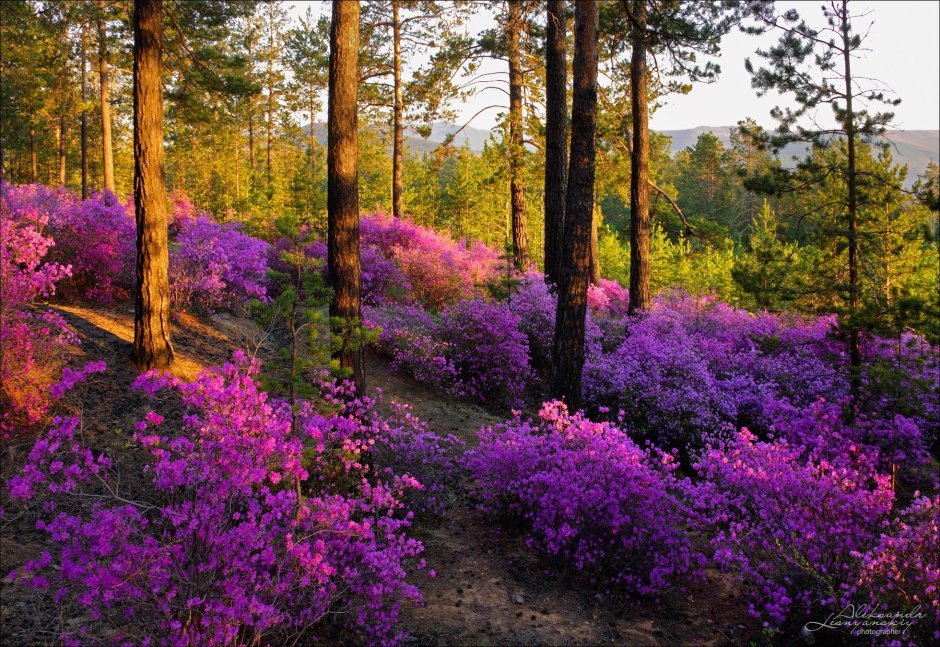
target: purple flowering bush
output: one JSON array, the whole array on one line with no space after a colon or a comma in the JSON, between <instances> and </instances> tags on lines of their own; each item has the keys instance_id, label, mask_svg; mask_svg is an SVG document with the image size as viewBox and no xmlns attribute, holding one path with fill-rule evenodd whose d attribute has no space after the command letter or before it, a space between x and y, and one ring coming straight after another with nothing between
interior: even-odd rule
<instances>
[{"instance_id":1,"label":"purple flowering bush","mask_svg":"<svg viewBox=\"0 0 940 647\"><path fill-rule=\"evenodd\" d=\"M128 217L125 208L112 193L103 193L82 201L77 201L69 208L51 216L47 232L57 242L50 255L51 259L71 265L72 275L61 283L59 293L70 299L79 299L105 305L127 298L135 280L135 223L132 215Z\"/></svg>"},{"instance_id":2,"label":"purple flowering bush","mask_svg":"<svg viewBox=\"0 0 940 647\"><path fill-rule=\"evenodd\" d=\"M643 451L610 422L594 423L580 414L570 415L562 402L544 403L537 420L522 420L518 415L508 422L481 429L479 447L467 453L467 466L476 481L476 492L486 511L523 521L528 545L572 566L595 581L629 596L660 594L700 574L703 562L683 528L687 515L682 501L674 496L678 482L675 477L676 464L673 455Z\"/></svg>"},{"instance_id":3,"label":"purple flowering bush","mask_svg":"<svg viewBox=\"0 0 940 647\"><path fill-rule=\"evenodd\" d=\"M183 224L170 255L170 286L171 298L177 307L193 307L209 312L224 309L236 309L252 299L264 301L267 297L268 243L244 234L238 223L220 224L203 215Z\"/></svg>"},{"instance_id":4,"label":"purple flowering bush","mask_svg":"<svg viewBox=\"0 0 940 647\"><path fill-rule=\"evenodd\" d=\"M931 497L918 495L909 507L901 511L875 545L867 553L853 553L863 565L858 584L860 588L868 593L867 599L878 602L878 610L887 613L918 609L924 616L915 620L908 637L915 644L924 645L940 641L940 560L937 549L940 544L940 497L935 495Z\"/></svg>"},{"instance_id":5,"label":"purple flowering bush","mask_svg":"<svg viewBox=\"0 0 940 647\"><path fill-rule=\"evenodd\" d=\"M742 577L749 600L749 611L771 629L786 627L788 621L802 621L824 612L837 611L853 600L861 567L852 554L875 547L895 500L889 477L876 470L876 460L856 446L832 460L802 446L789 444L786 440L760 441L745 428L733 438L708 445L694 463L698 479L688 486L688 498L693 508L692 527L704 532L713 549L712 559L722 568Z\"/></svg>"},{"instance_id":6,"label":"purple flowering bush","mask_svg":"<svg viewBox=\"0 0 940 647\"><path fill-rule=\"evenodd\" d=\"M364 321L372 329L380 328L376 347L392 358L392 369L405 371L419 381L431 384L437 388L456 397L471 398L486 402L515 404L519 402L532 375L529 365L528 344L517 317L506 304L479 299L460 301L447 307L437 316L430 314L417 304L393 307L364 309Z\"/></svg>"},{"instance_id":7,"label":"purple flowering bush","mask_svg":"<svg viewBox=\"0 0 940 647\"><path fill-rule=\"evenodd\" d=\"M401 503L407 489L421 487L411 476L390 474L375 479L360 455L375 442L367 437L370 427L357 419L361 404L317 410L307 406L296 429L287 403L267 398L254 381L259 367L237 354L234 363L205 371L191 385L153 372L142 375L134 386L154 396L167 388L179 394L187 408L180 433L161 432L166 419L154 410L138 423L131 445L147 457L145 471L153 481L152 495L132 497L118 489L119 477L110 457L86 447L76 418L61 418L37 441L22 472L7 482L12 497L44 501L44 515L36 526L48 534L51 549L11 574L17 582L49 590L58 602L67 598L86 608L92 620L120 628L130 642L182 645L279 642L293 636L311 640L318 624L331 620L361 632L368 642L385 644L402 638L395 625L401 602L420 600L420 593L406 579L423 547L407 535L411 515ZM326 402L336 400L336 393L325 393Z\"/></svg>"}]
</instances>

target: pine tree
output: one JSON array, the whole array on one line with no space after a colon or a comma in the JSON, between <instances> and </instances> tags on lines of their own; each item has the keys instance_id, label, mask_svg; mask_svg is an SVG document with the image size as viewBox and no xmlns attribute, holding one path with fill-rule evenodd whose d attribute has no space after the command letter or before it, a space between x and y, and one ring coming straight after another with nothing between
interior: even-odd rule
<instances>
[{"instance_id":1,"label":"pine tree","mask_svg":"<svg viewBox=\"0 0 940 647\"><path fill-rule=\"evenodd\" d=\"M162 62L163 16L162 0L135 0L133 15L134 53L134 146L135 172L134 189L137 230L136 246L137 252L136 270L134 360L141 369L166 368L172 363L174 355L171 339L169 312L168 253L163 138Z\"/></svg>"},{"instance_id":2,"label":"pine tree","mask_svg":"<svg viewBox=\"0 0 940 647\"><path fill-rule=\"evenodd\" d=\"M365 383L362 347L356 333L361 317L360 290L361 273L359 243L358 148L357 90L359 83L358 59L360 10L358 1L333 0L331 24L328 123L328 279L333 292L330 307L330 314L339 343L333 353L342 368L351 371L358 393L364 393Z\"/></svg>"},{"instance_id":3,"label":"pine tree","mask_svg":"<svg viewBox=\"0 0 940 647\"><path fill-rule=\"evenodd\" d=\"M588 284L590 279L591 235L593 212L597 90L598 6L593 2L578 2L575 7L575 49L573 67L573 94L570 157L566 203L566 236L562 269L558 289L557 311L552 353L551 398L564 400L570 409L577 410L581 397L581 377L584 360L584 340Z\"/></svg>"}]
</instances>

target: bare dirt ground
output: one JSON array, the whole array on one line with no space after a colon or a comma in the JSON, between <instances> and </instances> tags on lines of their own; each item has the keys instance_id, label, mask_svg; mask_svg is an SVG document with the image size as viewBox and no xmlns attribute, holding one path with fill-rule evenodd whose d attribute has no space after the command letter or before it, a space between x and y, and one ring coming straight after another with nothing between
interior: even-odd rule
<instances>
[{"instance_id":1,"label":"bare dirt ground","mask_svg":"<svg viewBox=\"0 0 940 647\"><path fill-rule=\"evenodd\" d=\"M734 587L722 575L710 571L705 582L692 584L687 590L635 605L598 595L577 577L551 575L546 562L527 550L519 533L501 528L466 501L457 505L443 520L419 520L414 530L425 546L428 565L438 576L417 575L416 582L425 594L425 606L404 609L401 621L413 645L710 645L745 644L756 636L756 627L748 620ZM82 338L78 362L105 359L109 370L81 389L71 406L83 414L85 439L116 457L134 422L142 418L151 406L149 399L127 388L137 373L129 359L129 344L133 334L132 306L111 309L56 306ZM61 630L75 631L88 620L77 608L53 604L48 597L9 583L5 574L43 551L45 538L34 529L31 513L22 510L3 516L0 552L0 642L5 645L58 644ZM453 433L473 447L478 428L501 420L504 416L471 403L455 401L390 370L383 359L370 355L367 360L367 380L372 391L381 388L386 406L393 400L407 403L440 434ZM233 317L200 318L187 315L174 323L173 337L177 360L174 373L191 380L203 367L224 362L238 347L257 348L260 358L273 362L275 341L262 335L251 322ZM21 465L29 444L14 442L2 456L3 482ZM134 474L124 486L129 492L146 487L134 455L119 457L121 473ZM12 511L3 488L0 506Z\"/></svg>"}]
</instances>

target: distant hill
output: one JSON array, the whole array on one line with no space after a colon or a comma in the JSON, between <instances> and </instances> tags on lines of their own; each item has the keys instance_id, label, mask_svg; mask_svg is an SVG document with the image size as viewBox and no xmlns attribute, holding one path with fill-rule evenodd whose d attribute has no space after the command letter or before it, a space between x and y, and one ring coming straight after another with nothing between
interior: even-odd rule
<instances>
[{"instance_id":1,"label":"distant hill","mask_svg":"<svg viewBox=\"0 0 940 647\"><path fill-rule=\"evenodd\" d=\"M892 143L894 156L898 162L907 164L909 171L907 181L908 186L925 170L929 161L940 161L940 130L895 130L886 132L886 138ZM713 132L726 145L730 145L731 126L701 126L693 128L678 130L665 130L660 132L671 137L671 150L673 154L694 145L699 135L705 132ZM420 155L432 151L440 145L448 135L458 130L459 125L443 122L433 124L431 135L425 139L412 129L406 129L406 145L409 150ZM492 131L467 126L455 137L453 145L458 148L467 143L472 151L481 152ZM785 164L792 164L793 157L805 154L806 146L797 144L786 147L779 155ZM326 124L316 123L315 130L317 142L326 145ZM308 132L309 125L303 128Z\"/></svg>"},{"instance_id":2,"label":"distant hill","mask_svg":"<svg viewBox=\"0 0 940 647\"><path fill-rule=\"evenodd\" d=\"M458 130L460 126L444 122L433 123L431 133L428 138L423 138L415 129L407 128L405 134L405 143L408 150L419 155L433 151L451 134ZM466 143L473 152L483 152L485 142L490 138L490 130L466 126L454 138L452 145L458 149ZM326 146L327 138L326 123L315 123L315 135L318 143ZM305 133L309 133L309 124L302 127Z\"/></svg>"},{"instance_id":3,"label":"distant hill","mask_svg":"<svg viewBox=\"0 0 940 647\"><path fill-rule=\"evenodd\" d=\"M923 173L929 161L940 162L940 130L895 130L886 132L885 137L893 146L892 151L896 161L908 165L907 184L911 184L917 176ZM695 128L676 130L665 130L660 132L671 137L671 152L674 154L694 145L699 135L708 132L715 134L726 146L730 144L731 126L701 126ZM792 164L793 158L804 156L807 147L802 144L793 144L781 150L780 157L785 165Z\"/></svg>"}]
</instances>

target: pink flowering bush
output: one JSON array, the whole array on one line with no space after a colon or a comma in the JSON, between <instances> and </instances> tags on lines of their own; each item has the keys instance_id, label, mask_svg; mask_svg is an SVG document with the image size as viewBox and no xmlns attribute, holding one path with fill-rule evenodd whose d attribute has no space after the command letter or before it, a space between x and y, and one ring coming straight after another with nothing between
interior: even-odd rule
<instances>
[{"instance_id":1,"label":"pink flowering bush","mask_svg":"<svg viewBox=\"0 0 940 647\"><path fill-rule=\"evenodd\" d=\"M180 433L171 433L163 416L152 411L138 425L131 444L147 457L145 472L153 480L153 496L133 496L118 490L119 477L108 455L92 451L82 439L78 419L61 418L38 440L23 471L7 483L13 498L43 500L45 516L36 525L49 536L50 550L13 573L15 581L51 591L57 602L67 598L84 607L93 621L120 628L128 641L178 645L282 642L292 637L309 641L316 625L331 620L362 632L368 643L392 643L402 638L395 625L401 601L420 601L419 591L405 580L423 547L407 534L411 515L400 501L406 490L421 486L409 475L385 474L378 480L358 457L373 444L354 414L358 408L319 411L307 405L296 427L287 403L267 398L254 381L259 366L238 354L234 363L205 371L191 385L153 372L141 376L134 385L153 396L168 388L178 393L187 408ZM68 500L87 503L83 506L59 505Z\"/></svg>"},{"instance_id":2,"label":"pink flowering bush","mask_svg":"<svg viewBox=\"0 0 940 647\"><path fill-rule=\"evenodd\" d=\"M61 370L66 361L68 346L78 344L78 338L60 315L54 311L35 308L36 302L54 295L58 284L71 275L71 266L47 261L47 255L56 243L42 232L48 221L48 210L43 203L46 199L41 187L10 187L5 184L0 187L0 329L0 433L5 438L12 429L34 426L45 416L51 402L49 388L58 381Z\"/></svg>"},{"instance_id":3,"label":"pink flowering bush","mask_svg":"<svg viewBox=\"0 0 940 647\"><path fill-rule=\"evenodd\" d=\"M863 565L858 584L860 589L868 593L867 599L877 603L877 610L887 613L917 609L924 616L915 620L910 631L905 637L913 646L940 642L940 560L937 549L940 544L940 497L917 496L911 505L901 512L882 535L876 545L867 552L854 554Z\"/></svg>"},{"instance_id":4,"label":"pink flowering bush","mask_svg":"<svg viewBox=\"0 0 940 647\"><path fill-rule=\"evenodd\" d=\"M254 299L263 301L267 299L266 285L268 262L268 243L242 233L238 223L220 224L203 215L183 225L170 256L170 284L171 298L178 307L190 306L209 312L224 309L235 309Z\"/></svg>"},{"instance_id":5,"label":"pink flowering bush","mask_svg":"<svg viewBox=\"0 0 940 647\"><path fill-rule=\"evenodd\" d=\"M760 441L745 428L733 438L708 445L693 465L699 479L689 486L688 497L694 509L693 527L704 532L713 549L712 559L722 568L742 578L749 601L749 611L771 629L785 628L788 622L805 622L807 618L839 611L857 595L860 567L853 554L873 548L884 528L894 500L889 477L878 472L875 458L855 447L831 460L785 440Z\"/></svg>"},{"instance_id":6,"label":"pink flowering bush","mask_svg":"<svg viewBox=\"0 0 940 647\"><path fill-rule=\"evenodd\" d=\"M377 213L361 218L361 242L363 249L373 247L387 259L395 261L407 280L411 296L432 312L460 300L485 295L487 286L499 277L499 255L478 241L468 245L463 241L455 241L443 233L383 214Z\"/></svg>"},{"instance_id":7,"label":"pink flowering bush","mask_svg":"<svg viewBox=\"0 0 940 647\"><path fill-rule=\"evenodd\" d=\"M629 305L629 292L619 282L602 278L599 285L589 285L588 292L588 307L596 314L617 317L622 317L627 314Z\"/></svg>"},{"instance_id":8,"label":"pink flowering bush","mask_svg":"<svg viewBox=\"0 0 940 647\"><path fill-rule=\"evenodd\" d=\"M623 432L609 423L594 423L580 415L570 415L562 402L544 403L537 420L523 420L517 415L513 420L480 430L480 446L467 454L467 465L476 482L475 490L486 510L523 522L528 544L613 590L630 596L660 594L700 574L703 563L700 555L695 552L683 527L687 515L682 502L673 495L678 490L673 455L641 451Z\"/></svg>"}]
</instances>

